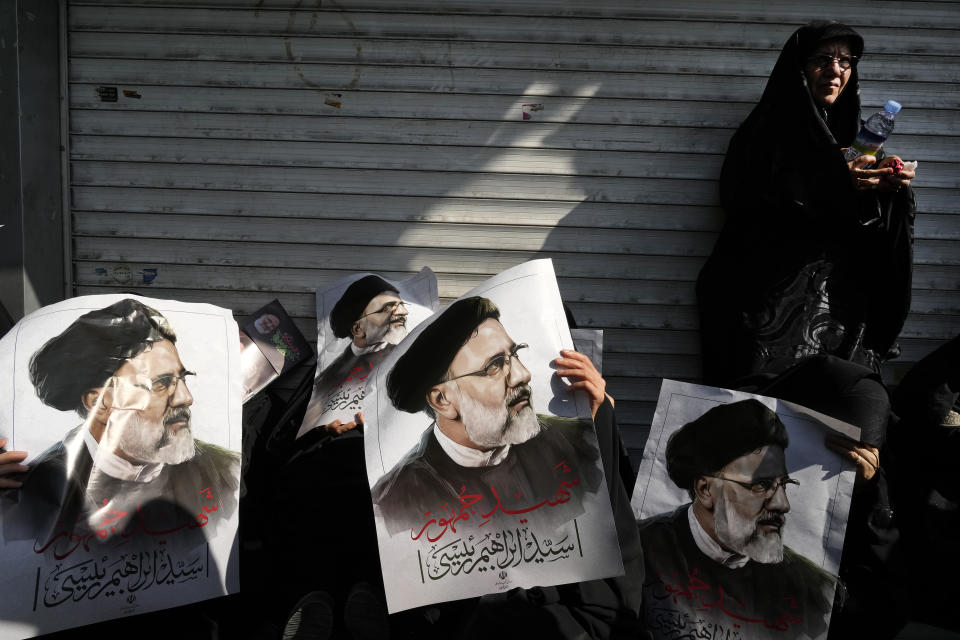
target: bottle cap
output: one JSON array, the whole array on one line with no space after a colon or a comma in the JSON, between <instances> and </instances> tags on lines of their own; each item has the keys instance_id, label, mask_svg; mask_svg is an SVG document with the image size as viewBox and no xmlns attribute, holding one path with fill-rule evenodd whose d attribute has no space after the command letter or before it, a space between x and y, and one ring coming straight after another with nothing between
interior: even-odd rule
<instances>
[{"instance_id":1,"label":"bottle cap","mask_svg":"<svg viewBox=\"0 0 960 640\"><path fill-rule=\"evenodd\" d=\"M884 107L884 110L894 115L898 113L902 108L901 104L893 100L888 100Z\"/></svg>"}]
</instances>

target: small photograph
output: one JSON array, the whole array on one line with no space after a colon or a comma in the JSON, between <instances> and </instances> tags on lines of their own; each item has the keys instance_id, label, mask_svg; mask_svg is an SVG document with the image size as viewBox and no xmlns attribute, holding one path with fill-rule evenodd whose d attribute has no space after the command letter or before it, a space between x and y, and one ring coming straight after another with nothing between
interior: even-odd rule
<instances>
[{"instance_id":1,"label":"small photograph","mask_svg":"<svg viewBox=\"0 0 960 640\"><path fill-rule=\"evenodd\" d=\"M277 371L255 343L244 331L240 329L239 333L240 349L240 359L241 375L244 389L243 398L244 403L278 377Z\"/></svg>"},{"instance_id":2,"label":"small photograph","mask_svg":"<svg viewBox=\"0 0 960 640\"><path fill-rule=\"evenodd\" d=\"M249 322L244 325L240 333L241 355L241 370L244 387L244 402L272 382L281 375L312 356L313 352L308 342L278 301L274 300L252 314Z\"/></svg>"}]
</instances>

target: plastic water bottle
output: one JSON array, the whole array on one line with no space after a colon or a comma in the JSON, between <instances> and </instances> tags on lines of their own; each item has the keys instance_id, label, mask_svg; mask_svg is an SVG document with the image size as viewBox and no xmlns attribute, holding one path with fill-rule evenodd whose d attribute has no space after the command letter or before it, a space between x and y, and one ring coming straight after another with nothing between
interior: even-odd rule
<instances>
[{"instance_id":1,"label":"plastic water bottle","mask_svg":"<svg viewBox=\"0 0 960 640\"><path fill-rule=\"evenodd\" d=\"M901 104L893 100L889 100L882 110L870 116L862 126L854 141L845 153L844 158L848 162L862 155L870 155L875 156L894 128L894 122L895 116L902 108Z\"/></svg>"}]
</instances>

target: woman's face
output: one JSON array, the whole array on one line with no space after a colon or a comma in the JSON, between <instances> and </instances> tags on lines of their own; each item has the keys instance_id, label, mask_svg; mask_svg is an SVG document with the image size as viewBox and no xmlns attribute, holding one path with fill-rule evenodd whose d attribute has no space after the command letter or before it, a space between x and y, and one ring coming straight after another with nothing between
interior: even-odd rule
<instances>
[{"instance_id":1,"label":"woman's face","mask_svg":"<svg viewBox=\"0 0 960 640\"><path fill-rule=\"evenodd\" d=\"M804 64L804 72L811 95L819 107L827 108L833 105L846 86L856 62L852 57L849 44L843 40L833 40L821 44L808 58Z\"/></svg>"}]
</instances>

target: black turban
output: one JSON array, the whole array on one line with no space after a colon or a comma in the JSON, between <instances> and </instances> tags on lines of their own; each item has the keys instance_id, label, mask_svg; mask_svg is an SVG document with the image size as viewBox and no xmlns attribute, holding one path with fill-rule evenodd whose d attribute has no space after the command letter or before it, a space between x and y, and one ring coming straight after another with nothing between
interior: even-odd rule
<instances>
[{"instance_id":1,"label":"black turban","mask_svg":"<svg viewBox=\"0 0 960 640\"><path fill-rule=\"evenodd\" d=\"M124 363L147 349L150 344L166 339L176 342L176 336L166 320L158 311L133 299L124 299L103 309L91 311L81 316L57 336L51 339L33 354L30 363L30 378L42 403L62 411L74 409L84 416L86 412L81 396L89 389L101 387Z\"/></svg>"},{"instance_id":2,"label":"black turban","mask_svg":"<svg viewBox=\"0 0 960 640\"><path fill-rule=\"evenodd\" d=\"M442 380L459 350L476 331L478 326L488 318L499 319L500 311L490 300L480 297L472 297L455 302L419 334L416 339L399 359L390 372L387 379L387 390L391 401L396 408L411 413L416 413L425 408L427 392Z\"/></svg>"},{"instance_id":3,"label":"black turban","mask_svg":"<svg viewBox=\"0 0 960 640\"><path fill-rule=\"evenodd\" d=\"M672 481L680 488L691 490L697 477L716 473L727 464L745 454L767 445L778 445L785 449L788 445L788 433L776 413L757 400L749 399L714 407L695 420L683 426L670 437L666 450L667 471Z\"/></svg>"},{"instance_id":4,"label":"black turban","mask_svg":"<svg viewBox=\"0 0 960 640\"><path fill-rule=\"evenodd\" d=\"M345 291L331 311L329 321L334 334L338 338L343 338L351 336L351 327L358 320L366 306L374 297L385 292L399 293L395 287L383 279L375 275L368 275L353 282Z\"/></svg>"}]
</instances>

